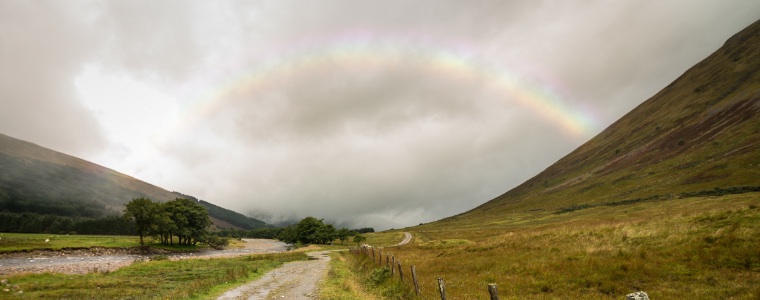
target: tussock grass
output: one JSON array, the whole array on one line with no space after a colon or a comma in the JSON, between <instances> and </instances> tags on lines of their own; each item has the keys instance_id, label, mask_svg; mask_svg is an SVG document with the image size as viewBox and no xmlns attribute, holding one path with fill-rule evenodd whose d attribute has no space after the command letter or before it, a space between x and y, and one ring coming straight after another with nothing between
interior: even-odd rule
<instances>
[{"instance_id":1,"label":"tussock grass","mask_svg":"<svg viewBox=\"0 0 760 300\"><path fill-rule=\"evenodd\" d=\"M365 299L369 300L380 299L374 295L367 293L364 288L364 284L361 277L352 268L348 261L350 258L346 256L346 251L342 252L334 252L330 254L332 258L329 271L326 279L319 288L319 299L328 300L360 300Z\"/></svg>"},{"instance_id":2,"label":"tussock grass","mask_svg":"<svg viewBox=\"0 0 760 300\"><path fill-rule=\"evenodd\" d=\"M441 222L409 229L416 235L412 245L390 250L405 266L416 265L424 298L433 299L438 298L436 277L444 277L449 299L488 299L487 283L497 283L502 299L535 299L576 297L584 299L619 299L626 294L641 289L657 299L755 299L760 296L760 210L760 194L750 193L717 197L700 197L614 206L600 206L562 214L540 211L516 213L490 219L485 217L460 218L457 222Z\"/></svg>"},{"instance_id":3,"label":"tussock grass","mask_svg":"<svg viewBox=\"0 0 760 300\"><path fill-rule=\"evenodd\" d=\"M257 278L267 271L289 261L306 259L305 253L279 253L273 254L217 259L197 259L173 261L163 260L159 261L137 262L130 266L108 273L93 273L84 275L46 274L15 275L6 278L9 285L18 287L13 292L15 296L31 299L205 299L220 294L226 290ZM0 292L0 298L9 297L11 292ZM23 291L22 295L17 293Z\"/></svg>"},{"instance_id":4,"label":"tussock grass","mask_svg":"<svg viewBox=\"0 0 760 300\"><path fill-rule=\"evenodd\" d=\"M66 248L79 248L102 247L121 248L139 246L139 238L135 236L118 236L82 235L35 234L19 233L0 233L0 253L8 252L25 251L41 249L58 250Z\"/></svg>"},{"instance_id":5,"label":"tussock grass","mask_svg":"<svg viewBox=\"0 0 760 300\"><path fill-rule=\"evenodd\" d=\"M396 230L382 232L372 233L363 234L367 239L364 243L372 245L379 247L385 247L394 245L403 240L404 236L403 231ZM355 246L354 244L350 246Z\"/></svg>"},{"instance_id":6,"label":"tussock grass","mask_svg":"<svg viewBox=\"0 0 760 300\"><path fill-rule=\"evenodd\" d=\"M400 281L398 275L392 276L389 268L384 266L380 266L369 257L362 255L355 255L346 250L335 254L328 278L331 278L321 287L320 299L423 299L416 296L412 287L407 283L412 281L410 278L405 278L404 283Z\"/></svg>"}]
</instances>

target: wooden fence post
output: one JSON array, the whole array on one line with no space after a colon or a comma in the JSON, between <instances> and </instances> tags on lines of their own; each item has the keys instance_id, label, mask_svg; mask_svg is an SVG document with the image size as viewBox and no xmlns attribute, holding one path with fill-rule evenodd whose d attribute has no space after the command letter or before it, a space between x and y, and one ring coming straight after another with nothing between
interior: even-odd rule
<instances>
[{"instance_id":1,"label":"wooden fence post","mask_svg":"<svg viewBox=\"0 0 760 300\"><path fill-rule=\"evenodd\" d=\"M378 265L381 266L382 262L382 253L383 252L379 251L378 256L379 257L378 261Z\"/></svg>"},{"instance_id":2,"label":"wooden fence post","mask_svg":"<svg viewBox=\"0 0 760 300\"><path fill-rule=\"evenodd\" d=\"M394 274L395 264L395 256L392 256L392 262L390 268L391 266L391 276L395 275Z\"/></svg>"},{"instance_id":3,"label":"wooden fence post","mask_svg":"<svg viewBox=\"0 0 760 300\"><path fill-rule=\"evenodd\" d=\"M374 262L375 256L375 248L373 245L372 250L372 258Z\"/></svg>"},{"instance_id":4,"label":"wooden fence post","mask_svg":"<svg viewBox=\"0 0 760 300\"><path fill-rule=\"evenodd\" d=\"M443 278L438 278L438 282L439 290L441 296L441 300L445 300L447 299L446 295L444 282Z\"/></svg>"},{"instance_id":5,"label":"wooden fence post","mask_svg":"<svg viewBox=\"0 0 760 300\"><path fill-rule=\"evenodd\" d=\"M496 284L492 283L493 284L488 284L488 290L490 295L490 299L493 300L499 300L497 288Z\"/></svg>"},{"instance_id":6,"label":"wooden fence post","mask_svg":"<svg viewBox=\"0 0 760 300\"><path fill-rule=\"evenodd\" d=\"M386 254L386 267L389 267L390 265L390 258L389 254Z\"/></svg>"},{"instance_id":7,"label":"wooden fence post","mask_svg":"<svg viewBox=\"0 0 760 300\"><path fill-rule=\"evenodd\" d=\"M420 296L419 295L420 291L416 272L415 265L411 265L411 271L416 295Z\"/></svg>"},{"instance_id":8,"label":"wooden fence post","mask_svg":"<svg viewBox=\"0 0 760 300\"><path fill-rule=\"evenodd\" d=\"M398 270L401 281L403 282L403 274L402 265L400 261L401 260L397 261Z\"/></svg>"}]
</instances>

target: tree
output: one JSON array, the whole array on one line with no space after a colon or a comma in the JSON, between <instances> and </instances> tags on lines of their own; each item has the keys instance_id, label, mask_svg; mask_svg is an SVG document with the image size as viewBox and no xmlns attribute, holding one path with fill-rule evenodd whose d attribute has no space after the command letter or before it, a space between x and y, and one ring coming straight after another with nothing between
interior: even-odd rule
<instances>
[{"instance_id":1,"label":"tree","mask_svg":"<svg viewBox=\"0 0 760 300\"><path fill-rule=\"evenodd\" d=\"M349 239L350 234L351 236L352 231L344 227L345 228L342 228L336 232L336 238L340 240L342 245L344 243Z\"/></svg>"},{"instance_id":2,"label":"tree","mask_svg":"<svg viewBox=\"0 0 760 300\"><path fill-rule=\"evenodd\" d=\"M281 241L292 244L296 243L305 244L330 244L336 237L336 231L333 225L324 223L322 219L317 219L313 217L306 217L296 224L282 229L278 237Z\"/></svg>"},{"instance_id":3,"label":"tree","mask_svg":"<svg viewBox=\"0 0 760 300\"><path fill-rule=\"evenodd\" d=\"M354 238L353 241L358 245L363 242L366 241L366 237L362 236L357 234Z\"/></svg>"},{"instance_id":4,"label":"tree","mask_svg":"<svg viewBox=\"0 0 760 300\"><path fill-rule=\"evenodd\" d=\"M124 212L124 217L134 222L136 230L140 238L140 245L144 247L144 235L151 231L151 227L154 223L154 219L157 208L157 204L146 198L136 198L127 203Z\"/></svg>"},{"instance_id":5,"label":"tree","mask_svg":"<svg viewBox=\"0 0 760 300\"><path fill-rule=\"evenodd\" d=\"M309 244L318 242L318 237L320 228L324 226L323 221L310 216L303 219L298 223L296 224L295 228L298 236L297 241L303 244Z\"/></svg>"},{"instance_id":6,"label":"tree","mask_svg":"<svg viewBox=\"0 0 760 300\"><path fill-rule=\"evenodd\" d=\"M333 225L331 224L325 224L323 223L321 227L318 229L315 242L319 244L332 244L332 241L335 239L336 231Z\"/></svg>"},{"instance_id":7,"label":"tree","mask_svg":"<svg viewBox=\"0 0 760 300\"><path fill-rule=\"evenodd\" d=\"M210 219L206 210L203 206L188 199L178 198L166 203L162 206L167 213L169 218L174 223L173 232L169 233L169 236L174 235L178 236L178 243L185 245L194 245L199 241L203 239L207 234L206 228L211 224Z\"/></svg>"},{"instance_id":8,"label":"tree","mask_svg":"<svg viewBox=\"0 0 760 300\"><path fill-rule=\"evenodd\" d=\"M280 240L286 243L291 244L298 242L298 234L295 228L291 225L289 225L282 230L277 237Z\"/></svg>"}]
</instances>

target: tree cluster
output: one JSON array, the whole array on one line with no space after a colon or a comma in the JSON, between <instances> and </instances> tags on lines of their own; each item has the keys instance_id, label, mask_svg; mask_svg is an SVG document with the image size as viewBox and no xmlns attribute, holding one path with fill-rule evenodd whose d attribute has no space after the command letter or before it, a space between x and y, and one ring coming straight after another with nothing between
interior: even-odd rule
<instances>
[{"instance_id":1,"label":"tree cluster","mask_svg":"<svg viewBox=\"0 0 760 300\"><path fill-rule=\"evenodd\" d=\"M126 220L118 216L111 216L99 218L70 217L51 215L45 215L33 213L16 213L0 212L0 232L37 233L66 234L83 234L106 235L130 235L135 233L134 226Z\"/></svg>"},{"instance_id":2,"label":"tree cluster","mask_svg":"<svg viewBox=\"0 0 760 300\"><path fill-rule=\"evenodd\" d=\"M306 217L296 224L288 226L282 229L278 237L279 240L291 244L330 244L337 239L343 243L347 241L350 237L355 236L355 242L359 236L356 231L343 228L336 230L333 225L324 223L323 219L317 219L313 217Z\"/></svg>"},{"instance_id":3,"label":"tree cluster","mask_svg":"<svg viewBox=\"0 0 760 300\"><path fill-rule=\"evenodd\" d=\"M184 245L194 245L205 238L208 233L207 228L211 223L208 213L202 205L198 204L191 200L180 198L164 203L155 202L146 198L137 198L127 203L124 213L124 217L132 221L140 238L140 244L144 245L143 236L154 236L163 244L174 244L174 237L177 237L177 244Z\"/></svg>"}]
</instances>

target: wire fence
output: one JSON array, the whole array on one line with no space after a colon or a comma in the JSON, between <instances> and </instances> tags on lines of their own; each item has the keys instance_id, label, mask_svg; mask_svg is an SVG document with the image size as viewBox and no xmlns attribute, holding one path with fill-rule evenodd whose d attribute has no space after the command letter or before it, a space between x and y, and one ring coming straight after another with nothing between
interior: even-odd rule
<instances>
[{"instance_id":1,"label":"wire fence","mask_svg":"<svg viewBox=\"0 0 760 300\"><path fill-rule=\"evenodd\" d=\"M363 255L373 260L380 267L384 266L389 268L391 272L391 277L398 276L402 283L403 282L409 282L414 290L416 295L420 297L420 283L418 279L416 267L415 265L408 266L410 273L406 274L407 278L411 275L411 281L407 280L405 281L405 272L402 262L393 255L386 252L382 252L383 248L379 248L365 244L358 247L350 248L350 252L355 255ZM438 293L441 300L447 300L444 278L437 278ZM499 300L497 285L494 282L487 285L487 289L491 300Z\"/></svg>"}]
</instances>

